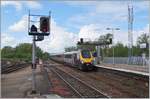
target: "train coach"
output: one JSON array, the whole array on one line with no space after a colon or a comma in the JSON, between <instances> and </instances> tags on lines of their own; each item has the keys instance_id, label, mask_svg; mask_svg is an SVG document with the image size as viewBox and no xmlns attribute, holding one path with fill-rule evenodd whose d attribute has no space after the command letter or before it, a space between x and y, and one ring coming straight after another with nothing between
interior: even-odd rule
<instances>
[{"instance_id":1,"label":"train coach","mask_svg":"<svg viewBox=\"0 0 150 99\"><path fill-rule=\"evenodd\" d=\"M63 62L70 65L71 66L75 67L83 71L90 70L95 70L97 69L95 65L94 64L94 57L93 57L91 52L88 50L77 50L79 51L66 52L62 54L53 55L51 58L56 61Z\"/></svg>"}]
</instances>

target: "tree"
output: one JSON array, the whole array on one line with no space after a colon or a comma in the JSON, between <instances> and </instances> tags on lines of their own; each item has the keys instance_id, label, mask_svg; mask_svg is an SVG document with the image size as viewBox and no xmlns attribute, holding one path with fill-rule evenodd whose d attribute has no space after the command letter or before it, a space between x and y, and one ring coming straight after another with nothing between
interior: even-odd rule
<instances>
[{"instance_id":1,"label":"tree","mask_svg":"<svg viewBox=\"0 0 150 99\"><path fill-rule=\"evenodd\" d=\"M145 52L147 56L149 53L149 49L148 51L149 45L149 41L148 41L150 38L148 34L145 33L143 34L142 35L138 37L137 42L137 46L141 46L139 45L145 43L146 44L146 48L144 49L140 49L142 50L144 51L140 51L142 52L140 53Z\"/></svg>"},{"instance_id":2,"label":"tree","mask_svg":"<svg viewBox=\"0 0 150 99\"><path fill-rule=\"evenodd\" d=\"M114 47L115 55L115 57L127 57L128 55L128 49L126 45L125 47L122 43L118 42Z\"/></svg>"},{"instance_id":3,"label":"tree","mask_svg":"<svg viewBox=\"0 0 150 99\"><path fill-rule=\"evenodd\" d=\"M139 45L143 43L146 43L148 49L148 43L149 35L145 33L143 34L142 35L138 37L137 42L138 46Z\"/></svg>"},{"instance_id":4,"label":"tree","mask_svg":"<svg viewBox=\"0 0 150 99\"><path fill-rule=\"evenodd\" d=\"M4 58L9 58L14 57L15 51L15 49L9 46L4 46L6 47L2 48L1 53L1 57Z\"/></svg>"},{"instance_id":5,"label":"tree","mask_svg":"<svg viewBox=\"0 0 150 99\"><path fill-rule=\"evenodd\" d=\"M44 54L43 52L42 59L46 60L49 59L50 56L49 53L45 52Z\"/></svg>"},{"instance_id":6,"label":"tree","mask_svg":"<svg viewBox=\"0 0 150 99\"><path fill-rule=\"evenodd\" d=\"M7 46L3 48L2 48L1 52L2 58L16 59L23 60L31 61L32 57L32 44L28 43L24 43L20 44L14 48L10 47L11 46ZM43 52L37 45L36 47L36 57L39 58L44 59L42 58L47 59L48 59L48 53L47 52L43 53Z\"/></svg>"},{"instance_id":7,"label":"tree","mask_svg":"<svg viewBox=\"0 0 150 99\"><path fill-rule=\"evenodd\" d=\"M36 47L36 56L37 58L41 58L41 60L43 56L43 52L37 45Z\"/></svg>"},{"instance_id":8,"label":"tree","mask_svg":"<svg viewBox=\"0 0 150 99\"><path fill-rule=\"evenodd\" d=\"M28 43L21 43L23 44L18 44L20 45L16 46L15 51L15 58L24 59L31 60L32 54L32 44Z\"/></svg>"}]
</instances>

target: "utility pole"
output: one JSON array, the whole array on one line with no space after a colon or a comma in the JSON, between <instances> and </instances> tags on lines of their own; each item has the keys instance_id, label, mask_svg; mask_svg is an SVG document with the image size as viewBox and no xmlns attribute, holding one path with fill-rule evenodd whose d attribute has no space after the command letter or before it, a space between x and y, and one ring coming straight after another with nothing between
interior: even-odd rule
<instances>
[{"instance_id":1,"label":"utility pole","mask_svg":"<svg viewBox=\"0 0 150 99\"><path fill-rule=\"evenodd\" d=\"M128 5L128 65L130 62L130 60L132 56L133 52L132 45L133 47L133 32L132 34L133 30L133 6L132 5Z\"/></svg>"}]
</instances>

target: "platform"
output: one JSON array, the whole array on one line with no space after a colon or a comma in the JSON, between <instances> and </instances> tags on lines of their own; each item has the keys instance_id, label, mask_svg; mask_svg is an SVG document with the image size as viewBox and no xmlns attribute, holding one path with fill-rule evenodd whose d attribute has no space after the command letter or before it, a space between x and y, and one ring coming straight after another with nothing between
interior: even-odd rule
<instances>
[{"instance_id":1,"label":"platform","mask_svg":"<svg viewBox=\"0 0 150 99\"><path fill-rule=\"evenodd\" d=\"M120 71L125 72L138 74L146 76L149 76L149 70L148 66L141 66L133 65L119 64L113 64L115 65L111 64L99 64L95 66L99 67L109 69Z\"/></svg>"},{"instance_id":2,"label":"platform","mask_svg":"<svg viewBox=\"0 0 150 99\"><path fill-rule=\"evenodd\" d=\"M44 95L49 95L49 98L51 94L50 94L48 90L49 90L50 87L48 82L43 71L42 71L40 67L42 67L38 65L36 71L36 89L38 93L39 91L39 95L33 96L35 95L30 95L30 96L26 93L30 93L31 91L32 85L31 87L32 83L31 85L32 80L32 76L30 75L32 75L31 66L28 66L19 70L6 74L2 74L1 76L2 76L1 82L2 92L2 98L29 98L38 97L42 98L43 97L48 97Z\"/></svg>"}]
</instances>

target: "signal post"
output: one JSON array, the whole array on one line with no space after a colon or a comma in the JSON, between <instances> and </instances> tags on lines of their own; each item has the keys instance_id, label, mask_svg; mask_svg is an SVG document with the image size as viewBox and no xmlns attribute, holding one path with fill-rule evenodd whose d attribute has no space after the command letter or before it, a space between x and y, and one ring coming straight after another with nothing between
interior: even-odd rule
<instances>
[{"instance_id":1,"label":"signal post","mask_svg":"<svg viewBox=\"0 0 150 99\"><path fill-rule=\"evenodd\" d=\"M37 94L36 87L36 77L35 73L36 69L36 41L40 41L44 40L44 36L46 36L50 35L50 25L51 13L50 11L48 16L42 15L36 15L30 14L30 10L29 12L28 19L28 34L31 36L33 36L32 49L32 89L31 94ZM39 21L35 20L31 20L31 17L36 17L38 20ZM40 26L41 27L36 27L35 24L36 23L38 22Z\"/></svg>"}]
</instances>

